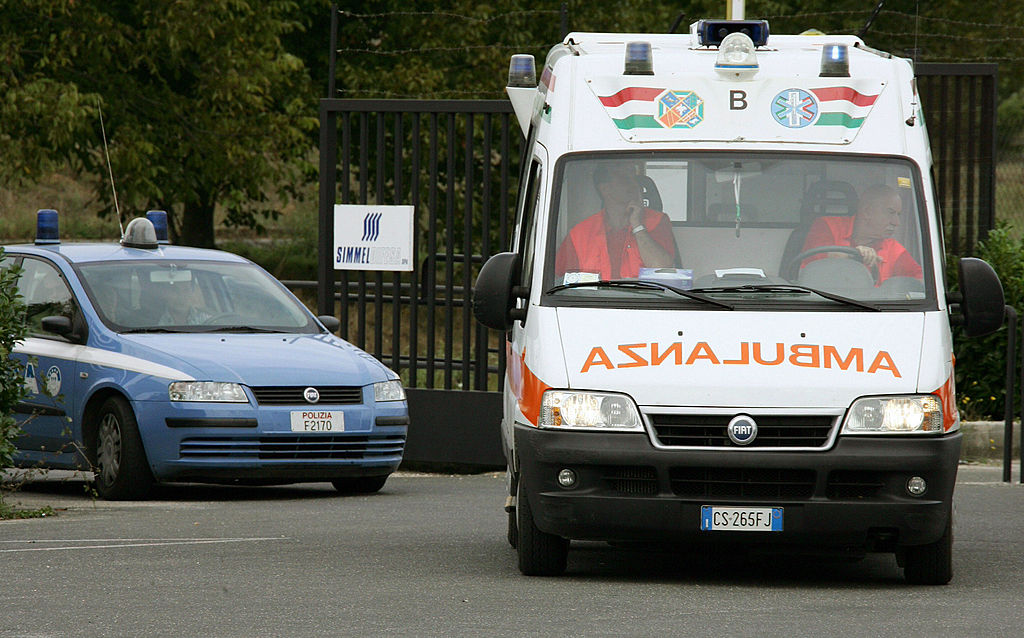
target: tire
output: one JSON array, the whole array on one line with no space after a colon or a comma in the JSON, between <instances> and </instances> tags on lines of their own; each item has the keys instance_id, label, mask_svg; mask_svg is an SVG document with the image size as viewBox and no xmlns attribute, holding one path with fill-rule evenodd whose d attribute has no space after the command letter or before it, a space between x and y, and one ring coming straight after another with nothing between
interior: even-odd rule
<instances>
[{"instance_id":1,"label":"tire","mask_svg":"<svg viewBox=\"0 0 1024 638\"><path fill-rule=\"evenodd\" d=\"M952 513L950 513L945 531L940 539L933 543L917 546L909 546L904 549L903 563L905 580L910 584L921 585L945 585L949 583L952 577L952 543L953 539L952 526Z\"/></svg>"},{"instance_id":2,"label":"tire","mask_svg":"<svg viewBox=\"0 0 1024 638\"><path fill-rule=\"evenodd\" d=\"M146 498L155 482L147 462L136 419L128 401L116 395L107 399L101 406L97 416L96 438L92 451L94 479L94 490L106 500L136 500Z\"/></svg>"},{"instance_id":3,"label":"tire","mask_svg":"<svg viewBox=\"0 0 1024 638\"><path fill-rule=\"evenodd\" d=\"M518 567L522 574L530 576L559 576L566 570L569 540L542 531L536 527L529 502L522 488L521 476L517 492L516 512L518 525L517 543Z\"/></svg>"},{"instance_id":4,"label":"tire","mask_svg":"<svg viewBox=\"0 0 1024 638\"><path fill-rule=\"evenodd\" d=\"M515 549L518 545L518 524L516 510L515 506L506 506L507 516L507 540L511 547ZM511 470L507 470L507 491L510 499L516 492L517 479L512 475Z\"/></svg>"},{"instance_id":5,"label":"tire","mask_svg":"<svg viewBox=\"0 0 1024 638\"><path fill-rule=\"evenodd\" d=\"M384 487L389 475L382 475L382 476L343 478L332 480L331 483L339 493L346 494L369 494L378 492Z\"/></svg>"}]
</instances>

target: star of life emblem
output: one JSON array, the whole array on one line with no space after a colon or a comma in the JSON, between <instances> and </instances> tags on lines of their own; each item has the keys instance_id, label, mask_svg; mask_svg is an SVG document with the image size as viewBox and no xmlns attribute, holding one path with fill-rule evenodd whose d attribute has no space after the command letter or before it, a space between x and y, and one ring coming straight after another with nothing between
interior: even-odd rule
<instances>
[{"instance_id":1,"label":"star of life emblem","mask_svg":"<svg viewBox=\"0 0 1024 638\"><path fill-rule=\"evenodd\" d=\"M776 95L771 104L772 114L777 122L788 128L802 128L811 124L817 119L819 108L818 102L812 94L801 89L785 89Z\"/></svg>"},{"instance_id":2,"label":"star of life emblem","mask_svg":"<svg viewBox=\"0 0 1024 638\"><path fill-rule=\"evenodd\" d=\"M685 91L665 90L657 99L658 114L655 119L665 128L693 128L704 120L704 102L697 94L691 91Z\"/></svg>"}]
</instances>

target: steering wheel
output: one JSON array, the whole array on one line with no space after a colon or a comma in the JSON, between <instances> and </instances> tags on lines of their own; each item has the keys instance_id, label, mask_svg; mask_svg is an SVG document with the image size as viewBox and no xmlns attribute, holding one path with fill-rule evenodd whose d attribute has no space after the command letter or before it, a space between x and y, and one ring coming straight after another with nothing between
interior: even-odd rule
<instances>
[{"instance_id":1,"label":"steering wheel","mask_svg":"<svg viewBox=\"0 0 1024 638\"><path fill-rule=\"evenodd\" d=\"M793 281L797 278L800 265L804 260L812 256L824 253L832 253L836 252L850 255L854 257L863 264L863 259L861 253L855 248L848 246L828 245L824 245L809 249L799 253L788 261L782 268L782 276L788 280Z\"/></svg>"}]
</instances>

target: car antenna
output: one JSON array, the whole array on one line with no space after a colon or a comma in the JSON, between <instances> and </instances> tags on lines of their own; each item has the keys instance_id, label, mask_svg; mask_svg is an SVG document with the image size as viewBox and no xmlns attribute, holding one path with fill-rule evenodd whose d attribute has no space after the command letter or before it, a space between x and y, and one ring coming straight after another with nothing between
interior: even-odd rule
<instances>
[{"instance_id":1,"label":"car antenna","mask_svg":"<svg viewBox=\"0 0 1024 638\"><path fill-rule=\"evenodd\" d=\"M105 156L115 208L118 219L119 227L122 239L124 238L124 228L121 213L119 207L112 169L102 113L102 108L99 98L97 98L97 105Z\"/></svg>"}]
</instances>

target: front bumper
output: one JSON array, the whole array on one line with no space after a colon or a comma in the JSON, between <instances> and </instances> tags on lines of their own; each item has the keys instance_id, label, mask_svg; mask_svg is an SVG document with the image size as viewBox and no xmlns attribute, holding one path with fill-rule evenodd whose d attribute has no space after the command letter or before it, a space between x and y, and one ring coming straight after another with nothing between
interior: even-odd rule
<instances>
[{"instance_id":1,"label":"front bumper","mask_svg":"<svg viewBox=\"0 0 1024 638\"><path fill-rule=\"evenodd\" d=\"M520 480L539 530L567 538L613 541L706 541L858 547L870 550L888 550L900 545L920 545L940 539L950 515L961 442L960 432L938 438L840 437L828 451L774 452L732 449L655 449L646 434L555 431L517 425L514 433ZM784 532L700 532L702 505L784 507ZM914 475L927 480L927 491L917 498L906 492L906 481ZM579 479L573 488L563 488L556 479L564 468L573 470Z\"/></svg>"}]
</instances>

